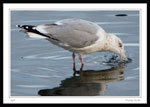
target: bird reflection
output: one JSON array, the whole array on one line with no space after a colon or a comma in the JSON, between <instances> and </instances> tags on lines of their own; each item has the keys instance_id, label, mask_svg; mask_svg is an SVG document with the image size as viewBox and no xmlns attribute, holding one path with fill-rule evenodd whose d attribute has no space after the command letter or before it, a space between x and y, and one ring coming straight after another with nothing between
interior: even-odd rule
<instances>
[{"instance_id":1,"label":"bird reflection","mask_svg":"<svg viewBox=\"0 0 150 107\"><path fill-rule=\"evenodd\" d=\"M125 65L121 64L123 65L116 66L118 67L113 67L109 69L101 70L87 70L81 71L81 69L78 71L74 71L75 75L71 77L61 81L61 83L59 87L56 87L52 89L44 89L39 91L38 94L42 96L104 96L106 94L107 88L110 88L107 85L107 83L116 81L120 81L124 79L124 77L120 75L124 73ZM79 76L76 76L77 75Z\"/></svg>"}]
</instances>

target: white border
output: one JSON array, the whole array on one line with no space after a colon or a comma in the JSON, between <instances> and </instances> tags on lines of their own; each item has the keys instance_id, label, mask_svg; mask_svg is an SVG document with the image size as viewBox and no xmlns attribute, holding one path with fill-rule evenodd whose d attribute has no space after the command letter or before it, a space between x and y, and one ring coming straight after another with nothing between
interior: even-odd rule
<instances>
[{"instance_id":1,"label":"white border","mask_svg":"<svg viewBox=\"0 0 150 107\"><path fill-rule=\"evenodd\" d=\"M4 80L3 78L4 89L3 87L4 93L4 98L3 102L6 103L146 103L147 93L147 62L146 64L147 56L147 5L143 3L144 4L122 4L118 3L120 4L4 4L3 17L4 21L3 25L4 39L4 43L3 47L4 51L4 69L3 74ZM141 81L140 82L140 90L142 86L142 90L140 92L140 97L131 96L129 97L116 97L102 96L80 97L58 97L54 96L54 97L39 96L33 97L35 96L21 97L17 97L13 96L13 97L8 94L10 94L9 90L10 84L10 57L10 21L10 10L66 10L70 11L77 10L85 10L83 11L93 10L139 10L141 15L140 20L140 66L140 70L142 70L142 72L140 72Z\"/></svg>"},{"instance_id":2,"label":"white border","mask_svg":"<svg viewBox=\"0 0 150 107\"><path fill-rule=\"evenodd\" d=\"M45 3L41 4L36 4L32 3L34 4L27 3L23 4L19 3L21 4L17 3L19 4L4 4L4 6L7 5L7 7L8 7L12 10L57 10L61 11L68 10L66 11L79 10L86 10L84 11L88 10L86 11L93 10L113 10L111 11L116 10L137 10L141 9L142 6L143 8L145 4L146 7L146 4L142 3L144 4L139 4L140 3L134 4L127 3L121 4L122 3L112 4L104 4L106 3L100 4L96 3L88 4L89 3L85 4L82 4L78 3L74 4L70 3L64 4L54 4L56 3L52 4Z\"/></svg>"}]
</instances>

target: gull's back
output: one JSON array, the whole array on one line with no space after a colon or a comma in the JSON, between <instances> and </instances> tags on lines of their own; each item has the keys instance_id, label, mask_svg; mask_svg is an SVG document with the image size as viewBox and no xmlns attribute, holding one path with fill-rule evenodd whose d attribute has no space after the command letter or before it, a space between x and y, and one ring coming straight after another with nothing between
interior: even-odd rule
<instances>
[{"instance_id":1,"label":"gull's back","mask_svg":"<svg viewBox=\"0 0 150 107\"><path fill-rule=\"evenodd\" d=\"M98 31L101 31L101 34L102 36L105 32L101 27L96 24L89 21L84 20L80 19L65 19L63 20L57 21L57 22L53 24L49 24L41 25L37 26L36 28L38 31L47 35L51 35L55 38L61 41L62 42L66 43L66 44L76 48L82 48L90 45L97 41L100 36L100 35L97 35Z\"/></svg>"}]
</instances>

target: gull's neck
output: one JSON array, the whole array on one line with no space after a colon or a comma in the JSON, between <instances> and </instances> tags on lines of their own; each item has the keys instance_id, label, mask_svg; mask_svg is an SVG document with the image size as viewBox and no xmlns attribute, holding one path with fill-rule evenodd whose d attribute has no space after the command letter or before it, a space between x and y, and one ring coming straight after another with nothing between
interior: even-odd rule
<instances>
[{"instance_id":1,"label":"gull's neck","mask_svg":"<svg viewBox=\"0 0 150 107\"><path fill-rule=\"evenodd\" d=\"M115 39L113 35L109 34L106 33L104 37L103 44L103 45L100 50L101 51L107 51L111 52L118 53L115 45Z\"/></svg>"}]
</instances>

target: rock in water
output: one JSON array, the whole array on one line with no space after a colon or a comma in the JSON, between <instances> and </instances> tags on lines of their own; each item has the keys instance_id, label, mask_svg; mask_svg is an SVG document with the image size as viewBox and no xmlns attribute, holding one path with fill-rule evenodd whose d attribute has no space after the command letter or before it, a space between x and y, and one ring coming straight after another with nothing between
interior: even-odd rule
<instances>
[{"instance_id":1,"label":"rock in water","mask_svg":"<svg viewBox=\"0 0 150 107\"><path fill-rule=\"evenodd\" d=\"M114 16L127 16L127 14L117 14Z\"/></svg>"}]
</instances>

